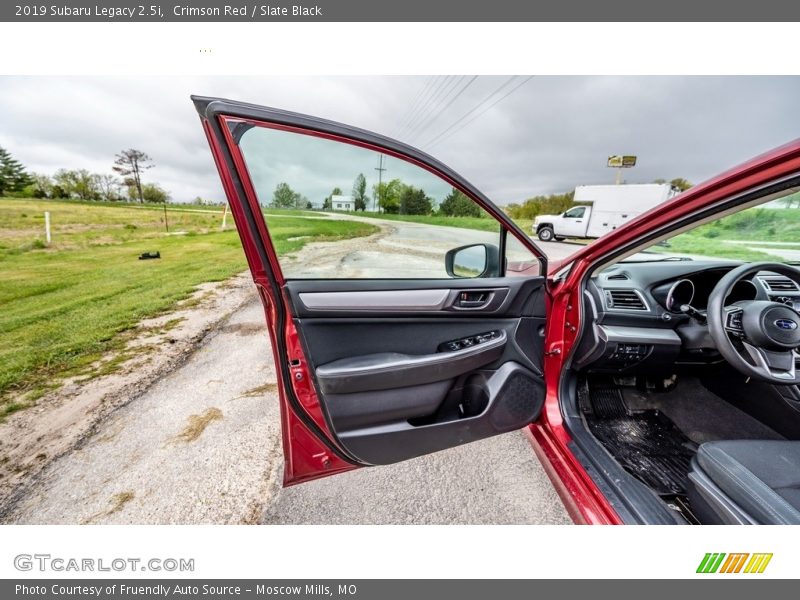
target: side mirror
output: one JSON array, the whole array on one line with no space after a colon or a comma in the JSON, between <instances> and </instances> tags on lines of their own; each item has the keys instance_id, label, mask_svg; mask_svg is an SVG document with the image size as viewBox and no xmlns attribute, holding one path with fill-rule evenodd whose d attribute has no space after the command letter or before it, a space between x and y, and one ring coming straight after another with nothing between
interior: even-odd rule
<instances>
[{"instance_id":1,"label":"side mirror","mask_svg":"<svg viewBox=\"0 0 800 600\"><path fill-rule=\"evenodd\" d=\"M465 278L496 277L500 276L500 256L498 247L492 244L484 243L464 246L449 250L445 256L445 265L448 276L455 278Z\"/></svg>"}]
</instances>

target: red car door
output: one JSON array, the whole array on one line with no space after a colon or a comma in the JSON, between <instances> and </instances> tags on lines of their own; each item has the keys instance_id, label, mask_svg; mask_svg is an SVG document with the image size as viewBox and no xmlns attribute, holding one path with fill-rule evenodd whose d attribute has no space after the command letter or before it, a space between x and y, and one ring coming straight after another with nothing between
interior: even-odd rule
<instances>
[{"instance_id":1,"label":"red car door","mask_svg":"<svg viewBox=\"0 0 800 600\"><path fill-rule=\"evenodd\" d=\"M544 402L544 335L548 305L546 286L547 259L531 240L478 190L437 160L406 145L369 132L307 116L220 99L193 97L222 181L255 284L263 302L279 380L285 472L284 484L293 484L370 465L389 464L524 427L538 419ZM350 235L345 230L371 221L348 212L355 207L428 214L436 204L446 203L471 216L471 228L446 227L419 218L414 221L371 220L379 225L374 233L334 243L302 245L304 234L286 235L291 224L317 223L327 240ZM265 205L303 208L324 196L323 208L339 215L303 214L263 209ZM353 180L353 194L342 193Z\"/></svg>"}]
</instances>

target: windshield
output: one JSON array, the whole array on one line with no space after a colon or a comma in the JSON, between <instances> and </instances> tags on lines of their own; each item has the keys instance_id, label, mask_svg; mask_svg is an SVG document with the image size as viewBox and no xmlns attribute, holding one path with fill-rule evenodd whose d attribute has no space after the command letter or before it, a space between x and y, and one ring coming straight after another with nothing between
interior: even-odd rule
<instances>
[{"instance_id":1,"label":"windshield","mask_svg":"<svg viewBox=\"0 0 800 600\"><path fill-rule=\"evenodd\" d=\"M800 191L755 207L748 208L674 236L622 261L633 262L676 260L719 259L750 262L763 261L794 263L800 262Z\"/></svg>"}]
</instances>

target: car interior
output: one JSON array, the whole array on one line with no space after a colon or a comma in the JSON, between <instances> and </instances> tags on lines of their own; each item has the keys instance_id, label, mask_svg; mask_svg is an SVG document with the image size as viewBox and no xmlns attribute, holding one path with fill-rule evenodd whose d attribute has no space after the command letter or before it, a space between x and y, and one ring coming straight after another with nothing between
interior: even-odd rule
<instances>
[{"instance_id":1,"label":"car interior","mask_svg":"<svg viewBox=\"0 0 800 600\"><path fill-rule=\"evenodd\" d=\"M624 260L593 274L583 289L585 328L564 384L563 405L577 448L595 473L603 472L627 488L617 508L622 513L639 511L640 521L715 524L800 524L800 378L796 369L800 339L800 270L784 263L750 263L726 260L705 260L654 254L641 260ZM638 506L626 500L639 498Z\"/></svg>"}]
</instances>

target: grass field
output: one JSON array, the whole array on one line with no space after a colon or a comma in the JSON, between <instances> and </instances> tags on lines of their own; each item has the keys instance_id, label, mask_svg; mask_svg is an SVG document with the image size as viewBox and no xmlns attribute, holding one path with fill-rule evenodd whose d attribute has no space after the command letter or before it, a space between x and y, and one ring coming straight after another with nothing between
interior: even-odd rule
<instances>
[{"instance_id":1,"label":"grass field","mask_svg":"<svg viewBox=\"0 0 800 600\"><path fill-rule=\"evenodd\" d=\"M223 280L247 268L240 242L229 215L229 231L220 232L221 214L178 209L169 213L170 231L183 234L166 235L161 211L124 206L87 206L81 203L30 200L0 199L0 392L0 417L27 405L61 377L82 372L107 351L121 348L120 334L132 328L139 320L164 312L189 295L199 283ZM296 251L308 242L335 240L367 235L378 229L365 223L311 219L281 211L284 217L272 219L270 229L279 254ZM44 246L44 210L51 213L53 236L51 246ZM139 261L138 254L159 249L161 260ZM9 397L27 393L23 402L9 403Z\"/></svg>"},{"instance_id":2,"label":"grass field","mask_svg":"<svg viewBox=\"0 0 800 600\"><path fill-rule=\"evenodd\" d=\"M453 217L437 215L403 215L368 212L357 212L358 216L383 219L395 221L400 221L422 223L441 226L447 226L493 232L498 230L498 226L495 220L489 217ZM532 220L515 220L515 222L525 233L530 233L532 225Z\"/></svg>"},{"instance_id":3,"label":"grass field","mask_svg":"<svg viewBox=\"0 0 800 600\"><path fill-rule=\"evenodd\" d=\"M782 248L791 249L793 243L800 243L800 209L794 208L751 208L699 227L670 239L668 247L653 247L654 251L669 253L689 254L725 258L746 261L771 261L780 260L776 255L758 250L759 242L768 242L773 249ZM743 241L753 242L750 248L747 244L731 243Z\"/></svg>"}]
</instances>

